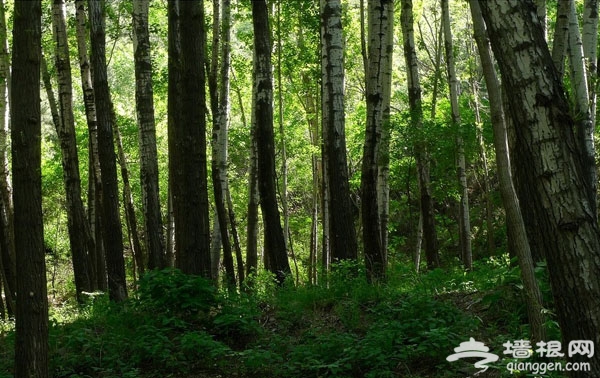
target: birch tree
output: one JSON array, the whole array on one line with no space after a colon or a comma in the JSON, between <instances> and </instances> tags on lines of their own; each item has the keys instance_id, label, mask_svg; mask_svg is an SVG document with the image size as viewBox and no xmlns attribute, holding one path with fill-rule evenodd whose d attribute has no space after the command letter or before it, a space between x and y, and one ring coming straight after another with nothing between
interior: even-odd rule
<instances>
[{"instance_id":1,"label":"birch tree","mask_svg":"<svg viewBox=\"0 0 600 378\"><path fill-rule=\"evenodd\" d=\"M530 235L545 250L550 274L550 280L564 343L574 340L588 339L597 344L600 340L600 316L595 309L600 308L600 265L596 254L600 247L600 233L596 215L592 210L586 181L584 165L575 147L576 139L573 129L574 122L570 114L563 87L554 68L538 18L532 16L531 3L513 0L498 2L479 1L489 33L490 40L502 74L504 89L510 93L509 100L510 112L515 122L521 126L515 129L522 155L527 161L527 174L524 178L534 194L529 204L538 220L538 231ZM591 370L586 372L571 372L572 377L600 377L600 358L584 359L591 365ZM579 361L579 357L571 357L571 361Z\"/></svg>"},{"instance_id":2,"label":"birch tree","mask_svg":"<svg viewBox=\"0 0 600 378\"><path fill-rule=\"evenodd\" d=\"M136 91L136 105L139 134L140 164L140 177L142 193L142 202L144 218L144 231L149 269L166 267L165 245L159 195L159 177L156 140L156 131L154 113L153 86L152 65L148 25L149 1L145 0L133 0L133 42L135 65Z\"/></svg>"},{"instance_id":3,"label":"birch tree","mask_svg":"<svg viewBox=\"0 0 600 378\"><path fill-rule=\"evenodd\" d=\"M323 87L322 94L322 114L324 133L324 149L326 161L328 167L329 213L330 241L331 257L333 261L357 258L357 242L351 207L348 177L348 168L346 154L344 97L344 55L342 18L342 6L340 0L321 0L320 4L321 14L321 71Z\"/></svg>"},{"instance_id":4,"label":"birch tree","mask_svg":"<svg viewBox=\"0 0 600 378\"><path fill-rule=\"evenodd\" d=\"M459 103L459 83L456 72L452 38L451 23L448 0L441 0L442 12L442 20L444 32L444 43L447 72L447 77L449 88L453 127L455 128L456 135L455 139L457 175L460 191L459 214L459 243L462 261L466 269L470 270L472 266L471 233L470 224L469 205L468 188L466 172L466 163L464 147L464 141L461 134L461 119Z\"/></svg>"},{"instance_id":5,"label":"birch tree","mask_svg":"<svg viewBox=\"0 0 600 378\"><path fill-rule=\"evenodd\" d=\"M93 81L98 129L98 148L102 181L102 215L103 243L105 248L109 295L110 299L117 302L127 299L127 291L123 251L123 238L119 210L119 200L115 150L113 135L112 103L111 102L107 76L105 48L105 29L103 9L103 2L88 0L90 27L91 55L91 65L93 69Z\"/></svg>"},{"instance_id":6,"label":"birch tree","mask_svg":"<svg viewBox=\"0 0 600 378\"><path fill-rule=\"evenodd\" d=\"M73 108L72 77L66 24L65 5L64 0L55 0L53 4L53 12L52 21L55 46L55 57L58 86L58 103L60 111L59 118L55 124L56 131L60 142L64 183L66 195L68 229L75 281L77 300L83 302L82 292L93 292L93 286L90 281L89 270L89 251L95 249L86 217L81 194L81 184Z\"/></svg>"},{"instance_id":7,"label":"birch tree","mask_svg":"<svg viewBox=\"0 0 600 378\"><path fill-rule=\"evenodd\" d=\"M268 261L267 268L275 275L280 285L291 272L289 264L277 202L275 176L275 163L273 117L273 73L271 61L271 45L268 8L265 0L252 0L252 16L254 32L254 76L253 90L256 100L253 111L255 114L256 126L258 169L258 187L260 195L260 202L265 230L265 253Z\"/></svg>"},{"instance_id":8,"label":"birch tree","mask_svg":"<svg viewBox=\"0 0 600 378\"><path fill-rule=\"evenodd\" d=\"M368 2L368 69L366 83L366 90L367 115L362 167L361 172L361 209L366 269L369 280L376 280L384 277L387 260L387 252L384 248L382 238L383 229L381 219L382 212L378 194L379 162L384 124L385 119L384 114L389 114L389 88L391 84L391 60L392 51L388 34L393 31L393 0L382 0Z\"/></svg>"},{"instance_id":9,"label":"birch tree","mask_svg":"<svg viewBox=\"0 0 600 378\"><path fill-rule=\"evenodd\" d=\"M414 39L414 29L413 6L412 0L401 0L401 18L402 32L404 39L403 46L407 72L410 111L412 126L419 135L415 144L415 148L420 196L420 211L422 217L426 259L428 268L433 269L440 266L437 236L435 225L433 202L430 185L429 160L426 144L422 137L423 121L423 116L419 70Z\"/></svg>"}]
</instances>

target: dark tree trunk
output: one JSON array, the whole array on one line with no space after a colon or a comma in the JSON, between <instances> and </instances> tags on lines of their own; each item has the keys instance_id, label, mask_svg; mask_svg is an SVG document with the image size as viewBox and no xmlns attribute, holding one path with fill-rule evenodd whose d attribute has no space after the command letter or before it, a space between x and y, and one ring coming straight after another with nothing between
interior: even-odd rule
<instances>
[{"instance_id":1,"label":"dark tree trunk","mask_svg":"<svg viewBox=\"0 0 600 378\"><path fill-rule=\"evenodd\" d=\"M289 264L277 201L275 175L276 168L275 163L273 117L273 76L271 60L271 47L268 8L265 0L252 0L252 15L254 30L254 90L256 97L256 101L254 111L256 119L256 128L258 160L258 184L260 196L260 203L265 225L265 253L268 257L268 269L276 275L278 283L282 284L291 271Z\"/></svg>"},{"instance_id":2,"label":"dark tree trunk","mask_svg":"<svg viewBox=\"0 0 600 378\"><path fill-rule=\"evenodd\" d=\"M204 50L203 7L201 1L169 1L169 164L169 168L173 201L173 211L175 227L176 266L186 273L200 275L210 278L210 240L207 181L205 99Z\"/></svg>"},{"instance_id":3,"label":"dark tree trunk","mask_svg":"<svg viewBox=\"0 0 600 378\"><path fill-rule=\"evenodd\" d=\"M166 267L165 245L159 197L159 174L157 157L156 132L154 115L152 65L150 50L150 42L148 24L149 0L136 0L133 2L134 48L136 87L136 106L139 129L140 153L140 174L144 220L144 230L149 269Z\"/></svg>"},{"instance_id":4,"label":"dark tree trunk","mask_svg":"<svg viewBox=\"0 0 600 378\"><path fill-rule=\"evenodd\" d=\"M13 34L12 89L11 115L12 125L12 162L14 190L13 195L14 204L15 244L17 255L17 292L19 296L16 310L15 377L48 378L48 310L42 206L41 167L41 119L40 98L41 44L41 1L16 1L15 6Z\"/></svg>"},{"instance_id":5,"label":"dark tree trunk","mask_svg":"<svg viewBox=\"0 0 600 378\"><path fill-rule=\"evenodd\" d=\"M586 159L576 147L577 143L574 131L574 121L571 117L563 86L545 41L542 26L535 15L532 1L506 0L499 2L479 1L488 30L493 50L498 62L508 100L510 113L514 121L517 145L521 152L519 162L527 174L520 177L533 193L529 204L537 221L537 231L529 235L546 253L551 283L564 344L574 340L592 340L597 346L600 342L600 287L600 263L597 258L600 247L600 232L590 199L585 174ZM571 372L571 377L600 377L600 359L596 353L592 358L574 355L570 361L590 362L590 371Z\"/></svg>"},{"instance_id":6,"label":"dark tree trunk","mask_svg":"<svg viewBox=\"0 0 600 378\"><path fill-rule=\"evenodd\" d=\"M103 1L88 0L90 25L91 59L97 116L98 132L98 148L102 181L102 220L103 238L108 279L109 296L111 300L118 302L127 298L127 292L123 251L123 239L119 209L119 195L117 177L115 149L113 138L113 130L112 107L107 77L105 49L105 30L103 9L104 5Z\"/></svg>"},{"instance_id":7,"label":"dark tree trunk","mask_svg":"<svg viewBox=\"0 0 600 378\"><path fill-rule=\"evenodd\" d=\"M329 217L331 257L333 261L348 259L356 260L358 247L354 219L352 212L348 176L348 168L346 154L344 92L344 47L342 21L342 6L340 0L321 0L321 67L323 87L322 110L325 133L324 143L325 157L330 168L328 172L329 189Z\"/></svg>"}]
</instances>

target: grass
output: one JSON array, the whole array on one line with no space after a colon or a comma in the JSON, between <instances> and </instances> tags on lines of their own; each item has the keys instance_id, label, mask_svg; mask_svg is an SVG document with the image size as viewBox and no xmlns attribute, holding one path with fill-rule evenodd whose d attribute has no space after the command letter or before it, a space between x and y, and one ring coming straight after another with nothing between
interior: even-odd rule
<instances>
[{"instance_id":1,"label":"grass","mask_svg":"<svg viewBox=\"0 0 600 378\"><path fill-rule=\"evenodd\" d=\"M331 274L327 286L307 286L275 288L266 276L256 278L254 295L233 294L217 291L210 282L197 277L188 277L175 270L155 271L144 276L135 295L123 304L110 303L104 295L93 297L87 307L67 306L52 309L50 336L50 372L55 377L400 377L451 377L464 376L469 363L448 363L445 358L462 342L471 337L484 342L496 353L501 355L502 344L508 340L529 339L517 269L511 267L505 259L481 261L472 272L466 273L460 270L438 270L419 275L413 273L409 264L392 267L386 284L368 285L362 275L347 274L357 267L339 267ZM14 332L12 322L0 323L0 377L12 376ZM498 365L490 376L511 376L502 365ZM552 340L561 340L554 322L549 322ZM546 296L550 290L543 284Z\"/></svg>"}]
</instances>

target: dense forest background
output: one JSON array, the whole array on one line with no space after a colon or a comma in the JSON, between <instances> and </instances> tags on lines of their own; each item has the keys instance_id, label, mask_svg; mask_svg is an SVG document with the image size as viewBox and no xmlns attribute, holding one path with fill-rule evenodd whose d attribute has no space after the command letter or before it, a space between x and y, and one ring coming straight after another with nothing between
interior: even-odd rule
<instances>
[{"instance_id":1,"label":"dense forest background","mask_svg":"<svg viewBox=\"0 0 600 378\"><path fill-rule=\"evenodd\" d=\"M0 1L0 346L0 375L31 376L406 376L461 376L474 373L444 360L460 342L474 336L499 349L506 340L591 340L600 343L600 231L597 218L596 123L598 0L304 0ZM575 377L599 377L600 359L567 356L569 362L590 362L592 371L570 373ZM506 361L485 374L507 376Z\"/></svg>"}]
</instances>

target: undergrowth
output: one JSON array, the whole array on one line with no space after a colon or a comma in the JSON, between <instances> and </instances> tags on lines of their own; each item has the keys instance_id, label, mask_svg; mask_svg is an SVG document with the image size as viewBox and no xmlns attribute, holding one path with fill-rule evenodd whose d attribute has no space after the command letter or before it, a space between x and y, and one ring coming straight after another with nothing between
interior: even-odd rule
<instances>
[{"instance_id":1,"label":"undergrowth","mask_svg":"<svg viewBox=\"0 0 600 378\"><path fill-rule=\"evenodd\" d=\"M463 377L466 364L446 362L446 357L462 342L472 337L484 342L499 355L504 341L529 338L518 271L505 258L478 263L472 272L437 270L417 276L408 264L392 267L386 284L368 285L360 268L346 264L335 267L326 285L275 288L271 276L254 277L252 293L234 294L218 291L211 282L198 277L187 276L174 269L148 272L139 283L139 289L123 304L110 303L105 295L91 297L89 305L52 308L50 327L50 372L55 377L395 377ZM0 323L0 377L12 376L14 333L12 322ZM537 270L548 305L552 306L543 268ZM560 340L556 323L549 320L550 339ZM499 364L493 376L508 376Z\"/></svg>"}]
</instances>

